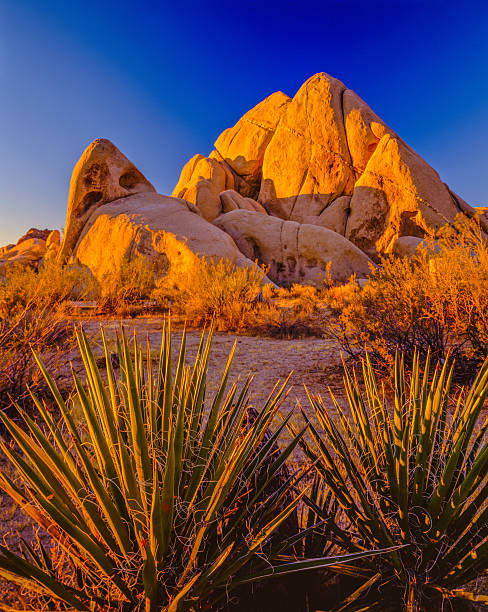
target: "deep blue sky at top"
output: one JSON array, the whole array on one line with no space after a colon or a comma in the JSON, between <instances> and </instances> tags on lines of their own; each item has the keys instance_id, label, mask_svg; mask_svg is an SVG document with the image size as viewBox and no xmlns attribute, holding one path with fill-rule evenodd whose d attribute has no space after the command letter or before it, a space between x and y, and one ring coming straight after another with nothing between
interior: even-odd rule
<instances>
[{"instance_id":1,"label":"deep blue sky at top","mask_svg":"<svg viewBox=\"0 0 488 612\"><path fill-rule=\"evenodd\" d=\"M30 226L59 227L64 226L69 179L74 164L90 141L100 136L110 139L127 155L162 193L170 193L186 160L198 152L208 154L217 135L263 98L279 89L292 96L306 78L321 70L332 74L358 93L374 110L436 169L450 186L472 204L488 203L488 0L367 0L268 2L261 0L234 1L66 0L0 0L0 245L15 239Z\"/></svg>"}]
</instances>

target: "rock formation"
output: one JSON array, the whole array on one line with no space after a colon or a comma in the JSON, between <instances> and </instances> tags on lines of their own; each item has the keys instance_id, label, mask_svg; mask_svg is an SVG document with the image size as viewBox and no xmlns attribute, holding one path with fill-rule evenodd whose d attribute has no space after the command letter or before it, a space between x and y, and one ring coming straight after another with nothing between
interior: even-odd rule
<instances>
[{"instance_id":1,"label":"rock formation","mask_svg":"<svg viewBox=\"0 0 488 612\"><path fill-rule=\"evenodd\" d=\"M171 266L185 271L199 254L213 260L226 259L242 267L255 267L254 262L247 259L237 247L231 237L216 226L209 223L200 215L193 205L183 200L154 193L140 193L113 201L98 208L91 216L84 228L72 255L82 264L87 266L101 282L106 274L118 269L123 261L132 259L138 254L144 256L158 275L163 276Z\"/></svg>"},{"instance_id":2,"label":"rock formation","mask_svg":"<svg viewBox=\"0 0 488 612\"><path fill-rule=\"evenodd\" d=\"M270 213L305 224L311 216L319 215L332 201L342 195L352 195L354 176L345 134L342 112L342 96L345 86L335 79L324 74L317 74L302 86L288 106L264 154L259 200Z\"/></svg>"},{"instance_id":3,"label":"rock formation","mask_svg":"<svg viewBox=\"0 0 488 612\"><path fill-rule=\"evenodd\" d=\"M366 165L365 169L356 182L350 208L350 214L346 229L346 237L372 256L378 253L391 252L393 244L401 236L408 235L422 237L429 228L437 228L452 221L461 210L447 188L433 169L415 153L400 141L386 133L381 139Z\"/></svg>"},{"instance_id":4,"label":"rock formation","mask_svg":"<svg viewBox=\"0 0 488 612\"><path fill-rule=\"evenodd\" d=\"M280 92L266 99L220 136L210 157L217 160L223 173L226 167L233 172L233 181L224 184L247 199L247 204L238 207L250 210L250 198L263 207L268 215L303 224L320 226L340 234L375 261L382 255L392 252L399 238L406 236L422 239L428 231L452 222L459 212L472 216L478 214L443 183L437 173L384 123L359 96L334 77L321 73L309 78L291 100ZM187 165L173 194L189 199L200 207L198 198L187 190L199 180L205 180L206 193L213 192L212 214L203 213L211 222L219 211L224 214L234 210L221 191L223 182L200 172L193 162L191 173ZM483 228L487 231L485 216L477 215ZM217 218L214 222L224 228L226 223ZM259 131L256 126L267 127L267 132ZM257 218L255 222L261 226L263 221ZM221 193L220 205L216 193Z\"/></svg>"},{"instance_id":5,"label":"rock formation","mask_svg":"<svg viewBox=\"0 0 488 612\"><path fill-rule=\"evenodd\" d=\"M65 231L60 251L60 259L65 260L69 257L84 226L93 212L100 206L111 201L136 193L149 192L155 192L154 188L134 165L108 140L102 139L97 139L89 145L74 168L71 178L68 201L68 207Z\"/></svg>"},{"instance_id":6,"label":"rock formation","mask_svg":"<svg viewBox=\"0 0 488 612\"><path fill-rule=\"evenodd\" d=\"M35 268L47 255L48 249L52 251L53 247L53 240L52 236L56 231L59 238L59 231L56 230L52 231L48 229L42 230L31 228L19 239L15 245L11 244L0 248L0 269L3 273L10 267L16 265L25 267L27 266Z\"/></svg>"},{"instance_id":7,"label":"rock formation","mask_svg":"<svg viewBox=\"0 0 488 612\"><path fill-rule=\"evenodd\" d=\"M110 141L99 139L89 146L76 165L71 178L65 234L59 247L59 236L30 236L24 241L48 258L59 252L59 261L77 260L91 268L97 278L139 253L147 257L162 274L171 266L188 267L196 256L229 259L239 265L253 265L253 260L269 268L269 277L277 283L319 282L329 267L333 278L341 282L353 274L363 278L382 254L411 255L428 232L454 220L458 213L478 217L483 228L488 234L488 219L474 210L442 182L437 173L370 109L368 105L338 80L322 72L307 80L292 99L280 91L266 98L218 137L210 155L197 154L185 164L171 197L159 195L143 175ZM0 259L19 257L18 247L9 246Z\"/></svg>"},{"instance_id":8,"label":"rock formation","mask_svg":"<svg viewBox=\"0 0 488 612\"><path fill-rule=\"evenodd\" d=\"M256 223L256 213L245 210L236 210L220 216L214 223L231 236L242 253L252 260L257 260L268 268L268 277L279 285L293 283L320 283L325 281L328 264L331 264L330 274L337 281L347 281L352 275L367 276L370 272L370 259L357 247L339 234L327 228L308 224L300 224L294 221L286 221L270 215L260 217Z\"/></svg>"}]
</instances>

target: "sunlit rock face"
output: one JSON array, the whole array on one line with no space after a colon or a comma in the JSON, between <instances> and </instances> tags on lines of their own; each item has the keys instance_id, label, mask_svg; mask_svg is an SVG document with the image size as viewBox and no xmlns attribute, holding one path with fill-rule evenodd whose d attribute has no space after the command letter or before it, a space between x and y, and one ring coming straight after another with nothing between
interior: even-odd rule
<instances>
[{"instance_id":1,"label":"sunlit rock face","mask_svg":"<svg viewBox=\"0 0 488 612\"><path fill-rule=\"evenodd\" d=\"M282 92L276 92L267 98L245 114L234 126L224 131L215 142L215 154L227 164L236 175L236 182L240 192L255 199L258 195L262 177L262 170L265 153L277 128L285 113L290 102L290 98Z\"/></svg>"},{"instance_id":2,"label":"sunlit rock face","mask_svg":"<svg viewBox=\"0 0 488 612\"><path fill-rule=\"evenodd\" d=\"M215 219L221 211L220 193L234 187L234 178L231 171L226 165L211 157L206 158L198 154L190 160L184 168L179 182L173 191L173 197L182 198L196 205L204 218L208 221Z\"/></svg>"},{"instance_id":3,"label":"sunlit rock face","mask_svg":"<svg viewBox=\"0 0 488 612\"><path fill-rule=\"evenodd\" d=\"M244 197L258 198L264 154L278 124L290 100L282 91L271 95L242 117L235 126L224 131L215 142L215 149L208 158L197 154L185 165L177 185L173 191L172 196L183 198L197 205L205 219L212 221L224 211L220 195L224 191L235 190Z\"/></svg>"},{"instance_id":4,"label":"sunlit rock face","mask_svg":"<svg viewBox=\"0 0 488 612\"><path fill-rule=\"evenodd\" d=\"M68 208L64 235L60 251L60 259L64 261L70 256L84 226L94 210L106 203L137 193L150 192L155 192L154 188L136 167L109 141L105 139L97 139L89 145L74 168L71 179L68 201Z\"/></svg>"},{"instance_id":5,"label":"sunlit rock face","mask_svg":"<svg viewBox=\"0 0 488 612\"><path fill-rule=\"evenodd\" d=\"M192 266L197 256L203 256L210 260L226 259L241 267L255 267L254 263L246 258L237 247L230 236L217 227L207 222L191 204L183 200L154 193L140 193L116 200L100 207L93 212L84 228L72 253L73 259L88 267L99 281L103 281L106 274L115 273L119 270L124 260L129 260L138 255L145 257L152 268L160 277L172 268L183 271Z\"/></svg>"},{"instance_id":6,"label":"sunlit rock face","mask_svg":"<svg viewBox=\"0 0 488 612\"><path fill-rule=\"evenodd\" d=\"M340 81L322 72L307 80L292 99L282 92L271 94L220 135L208 157L198 153L186 163L171 197L158 195L143 174L109 141L100 139L89 145L74 169L70 187L66 228L59 254L61 262L71 257L89 266L98 277L137 252L157 263L162 275L169 265L185 266L195 256L230 259L242 266L254 261L269 267L272 280L284 285L296 282L318 282L329 265L334 280L344 281L352 274L365 277L381 255L388 253L412 253L428 231L452 222L459 212L475 217L476 211L449 189L436 172L385 124L359 96ZM479 219L486 232L488 222L483 214Z\"/></svg>"},{"instance_id":7,"label":"sunlit rock face","mask_svg":"<svg viewBox=\"0 0 488 612\"><path fill-rule=\"evenodd\" d=\"M259 200L271 214L302 223L310 216L319 215L333 201L341 195L352 195L354 180L349 151L347 145L342 115L342 97L345 87L341 82L323 73L314 76L303 85L289 104L264 154L262 177Z\"/></svg>"},{"instance_id":8,"label":"sunlit rock face","mask_svg":"<svg viewBox=\"0 0 488 612\"><path fill-rule=\"evenodd\" d=\"M34 228L30 228L15 244L10 244L0 248L0 274L4 274L11 266L17 266L37 268L40 262L46 258L48 254L56 256L59 248L59 231L46 229L42 230ZM56 232L58 239L56 243Z\"/></svg>"}]
</instances>

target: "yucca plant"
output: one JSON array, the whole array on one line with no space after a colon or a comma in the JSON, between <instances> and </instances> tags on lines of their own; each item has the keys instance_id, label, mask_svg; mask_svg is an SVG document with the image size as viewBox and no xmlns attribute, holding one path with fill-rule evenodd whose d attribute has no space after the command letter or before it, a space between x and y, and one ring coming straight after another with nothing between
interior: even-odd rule
<instances>
[{"instance_id":1,"label":"yucca plant","mask_svg":"<svg viewBox=\"0 0 488 612\"><path fill-rule=\"evenodd\" d=\"M150 347L144 352L135 342L132 348L124 332L117 340L119 375L104 335L106 374L102 375L83 330L77 334L87 380L83 380L73 371L75 390L74 403L81 407L84 424L81 428L40 360L36 357L60 413L59 423L35 395L31 396L44 422L42 427L23 411L24 428L0 413L0 417L12 439L0 445L16 475L5 469L0 475L0 485L44 531L36 546L25 541L20 555L0 545L0 575L38 596L34 609L85 610L163 610L167 612L221 608L230 589L261 579L324 566L349 559L298 559L293 548L302 537L292 519L303 494L294 494L296 479L283 468L304 432L280 451L276 443L288 420L272 435L268 429L285 394L285 385L277 388L260 412L249 418L248 407L249 380L239 392L235 384L227 391L232 352L212 402L206 401L206 385L211 338L202 337L192 368L185 363L186 336L182 337L178 360L173 369L170 331L166 327L158 363L153 363Z\"/></svg>"},{"instance_id":2,"label":"yucca plant","mask_svg":"<svg viewBox=\"0 0 488 612\"><path fill-rule=\"evenodd\" d=\"M403 358L397 354L395 362L394 389L390 395L378 384L369 359L363 360L362 381L346 369L344 380L347 399L347 410L332 395L333 411L327 408L321 397L310 397L315 418L310 427L311 438L301 440L304 451L315 466L318 480L306 498L314 521L316 516L324 521L320 535L314 530L313 538L314 554L330 551L330 542L335 542L337 549L351 553L367 549L406 545L402 549L347 565L349 575L355 577L348 595L337 608L343 610L440 610L443 600L449 599L452 605L456 598L488 603L488 596L476 595L464 586L488 569L488 420L479 422L488 392L488 361L483 365L470 389L459 394L456 402L451 393L453 367L447 363L431 372L429 357L422 375L418 354L414 356L411 378L406 378Z\"/></svg>"}]
</instances>

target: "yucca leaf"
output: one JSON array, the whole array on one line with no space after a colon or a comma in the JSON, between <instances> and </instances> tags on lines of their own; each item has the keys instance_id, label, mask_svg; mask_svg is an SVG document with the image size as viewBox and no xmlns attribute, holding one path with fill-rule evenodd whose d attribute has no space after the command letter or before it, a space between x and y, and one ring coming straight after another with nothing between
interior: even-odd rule
<instances>
[{"instance_id":1,"label":"yucca leaf","mask_svg":"<svg viewBox=\"0 0 488 612\"><path fill-rule=\"evenodd\" d=\"M166 457L166 463L164 473L161 504L161 524L162 530L161 541L162 543L161 558L163 558L169 546L173 524L175 483L175 444L176 432L174 427L168 431L169 438Z\"/></svg>"},{"instance_id":2,"label":"yucca leaf","mask_svg":"<svg viewBox=\"0 0 488 612\"><path fill-rule=\"evenodd\" d=\"M355 560L368 558L377 555L390 553L398 550L402 547L390 547L390 548L364 552L336 556L328 558L323 558L300 560L276 566L270 569L237 581L235 584L239 585L254 581L306 571L320 570L326 567L348 563Z\"/></svg>"},{"instance_id":3,"label":"yucca leaf","mask_svg":"<svg viewBox=\"0 0 488 612\"><path fill-rule=\"evenodd\" d=\"M6 579L35 592L40 584L44 592L52 594L58 599L80 611L87 612L90 610L82 593L77 593L76 590L61 584L48 573L41 570L33 564L11 554L6 547L0 545L0 575Z\"/></svg>"},{"instance_id":4,"label":"yucca leaf","mask_svg":"<svg viewBox=\"0 0 488 612\"><path fill-rule=\"evenodd\" d=\"M135 461L138 479L142 486L141 489L143 506L146 513L148 508L147 493L144 486L149 482L152 475L149 465L148 445L143 417L143 412L137 391L134 370L125 333L122 332L124 367L127 379L127 392L128 408L130 420L130 429L132 445L132 451Z\"/></svg>"}]
</instances>

